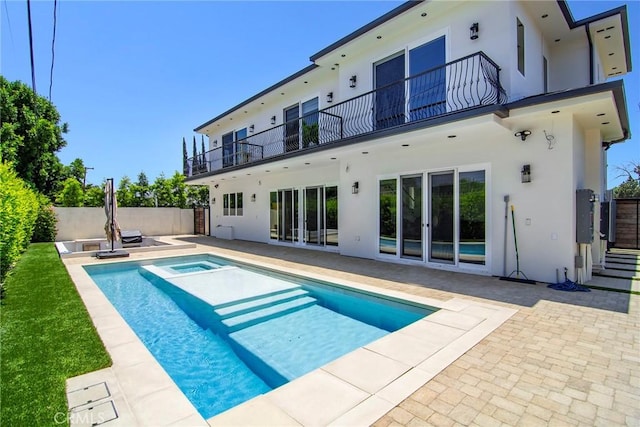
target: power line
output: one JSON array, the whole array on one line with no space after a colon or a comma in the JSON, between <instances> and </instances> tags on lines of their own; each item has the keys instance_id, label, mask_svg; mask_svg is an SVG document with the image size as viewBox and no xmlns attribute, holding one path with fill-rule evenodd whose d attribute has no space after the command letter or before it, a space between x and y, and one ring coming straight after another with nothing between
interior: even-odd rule
<instances>
[{"instance_id":1,"label":"power line","mask_svg":"<svg viewBox=\"0 0 640 427\"><path fill-rule=\"evenodd\" d=\"M30 56L31 64L32 89L35 94L36 93L35 74L34 58L33 47L33 41L32 26L31 15L30 0L27 0L28 25L29 33Z\"/></svg>"},{"instance_id":2,"label":"power line","mask_svg":"<svg viewBox=\"0 0 640 427\"><path fill-rule=\"evenodd\" d=\"M57 22L57 0L54 0L53 19L53 32L51 52L51 65L50 74L49 97L49 101L51 101L52 96L53 74L54 69L55 49L56 30Z\"/></svg>"},{"instance_id":3,"label":"power line","mask_svg":"<svg viewBox=\"0 0 640 427\"><path fill-rule=\"evenodd\" d=\"M13 48L15 52L15 46L13 38L12 29L9 17L9 13L7 5L7 0L4 1L5 14L7 18L7 22L10 35L12 48Z\"/></svg>"}]
</instances>

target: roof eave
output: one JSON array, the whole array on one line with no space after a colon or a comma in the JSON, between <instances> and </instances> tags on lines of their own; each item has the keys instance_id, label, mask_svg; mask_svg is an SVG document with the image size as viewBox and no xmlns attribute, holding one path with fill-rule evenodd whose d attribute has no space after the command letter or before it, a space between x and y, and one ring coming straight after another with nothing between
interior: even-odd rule
<instances>
[{"instance_id":1,"label":"roof eave","mask_svg":"<svg viewBox=\"0 0 640 427\"><path fill-rule=\"evenodd\" d=\"M615 143L623 142L631 137L630 126L625 94L623 80L615 80L609 82L578 88L572 90L534 96L522 99L505 105L508 110L527 107L540 104L568 99L599 93L610 91L613 95L620 122L623 137L615 140L603 141L603 146L609 146Z\"/></svg>"},{"instance_id":2,"label":"roof eave","mask_svg":"<svg viewBox=\"0 0 640 427\"><path fill-rule=\"evenodd\" d=\"M323 49L310 57L310 61L314 62L329 53L348 43L364 34L381 25L412 8L424 2L426 0L411 0L402 4L378 18L365 25L346 36Z\"/></svg>"},{"instance_id":3,"label":"roof eave","mask_svg":"<svg viewBox=\"0 0 640 427\"><path fill-rule=\"evenodd\" d=\"M627 67L627 72L631 72L632 70L630 42L627 13L627 6L625 5L576 21L575 21L565 0L556 0L564 17L570 29L576 28L590 24L619 14L621 19L625 48L626 63Z\"/></svg>"}]
</instances>

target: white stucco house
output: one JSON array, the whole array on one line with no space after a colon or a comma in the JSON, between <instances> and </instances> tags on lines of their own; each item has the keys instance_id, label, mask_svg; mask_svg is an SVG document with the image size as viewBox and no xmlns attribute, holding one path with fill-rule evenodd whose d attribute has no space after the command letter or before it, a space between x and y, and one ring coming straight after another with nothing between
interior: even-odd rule
<instances>
[{"instance_id":1,"label":"white stucco house","mask_svg":"<svg viewBox=\"0 0 640 427\"><path fill-rule=\"evenodd\" d=\"M626 6L575 22L565 1L409 1L309 57L312 64L195 128L209 139L209 152L188 161L185 172L188 184L210 185L212 236L339 252L343 255L488 275L525 277L551 283L567 268L570 280L587 280L603 262L600 228L601 204L606 202L606 153L611 144L624 142L630 133L623 82L616 78L632 71Z\"/></svg>"}]
</instances>

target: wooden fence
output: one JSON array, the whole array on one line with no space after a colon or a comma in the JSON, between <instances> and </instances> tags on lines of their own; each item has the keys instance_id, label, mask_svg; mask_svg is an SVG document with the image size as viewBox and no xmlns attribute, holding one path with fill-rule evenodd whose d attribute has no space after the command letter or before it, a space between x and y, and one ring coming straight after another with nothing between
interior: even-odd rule
<instances>
[{"instance_id":1,"label":"wooden fence","mask_svg":"<svg viewBox=\"0 0 640 427\"><path fill-rule=\"evenodd\" d=\"M640 199L637 198L633 199L616 199L616 240L614 246L618 248L631 249L640 249Z\"/></svg>"}]
</instances>

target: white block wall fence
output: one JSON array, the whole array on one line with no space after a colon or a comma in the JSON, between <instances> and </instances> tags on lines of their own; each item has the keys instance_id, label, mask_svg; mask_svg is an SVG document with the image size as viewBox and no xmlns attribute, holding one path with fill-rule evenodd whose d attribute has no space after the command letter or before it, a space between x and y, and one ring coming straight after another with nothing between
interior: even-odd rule
<instances>
[{"instance_id":1,"label":"white block wall fence","mask_svg":"<svg viewBox=\"0 0 640 427\"><path fill-rule=\"evenodd\" d=\"M129 208L125 207L117 209L117 220L122 230L140 230L144 236L194 234L194 218L193 209L167 208ZM54 209L58 220L57 227L56 241L97 238L105 237L104 229L106 221L104 208L82 207L55 207Z\"/></svg>"}]
</instances>

